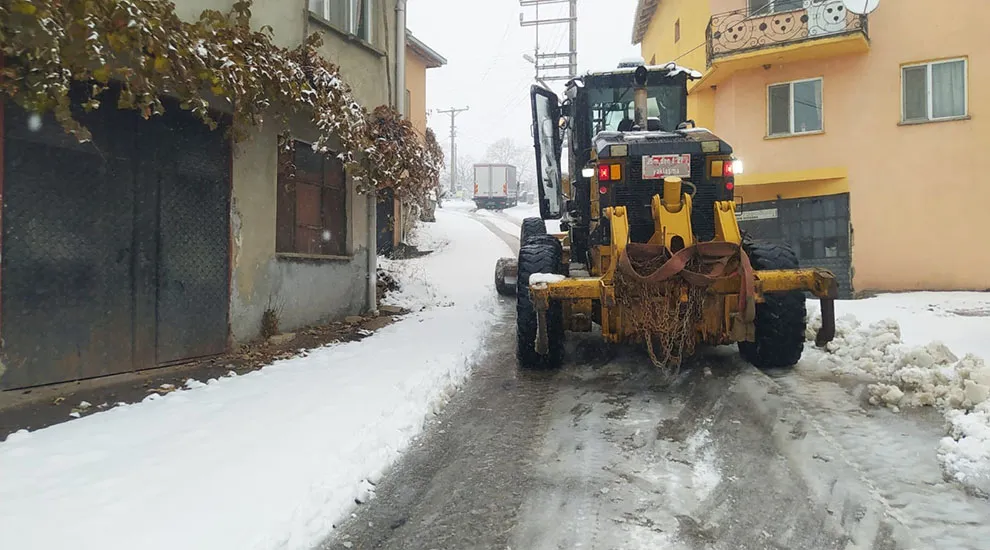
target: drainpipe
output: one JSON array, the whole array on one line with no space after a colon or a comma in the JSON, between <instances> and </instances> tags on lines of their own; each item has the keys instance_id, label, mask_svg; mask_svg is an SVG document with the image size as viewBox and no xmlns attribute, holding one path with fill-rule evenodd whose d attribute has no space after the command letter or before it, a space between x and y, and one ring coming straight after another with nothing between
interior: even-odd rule
<instances>
[{"instance_id":1,"label":"drainpipe","mask_svg":"<svg viewBox=\"0 0 990 550\"><path fill-rule=\"evenodd\" d=\"M404 119L409 117L409 107L406 103L406 69L407 13L406 8L407 0L396 0L396 43L395 80L395 108ZM395 220L401 223L393 230L398 232L401 240L404 236L405 221L403 217L408 210L400 207L399 215Z\"/></svg>"},{"instance_id":2,"label":"drainpipe","mask_svg":"<svg viewBox=\"0 0 990 550\"><path fill-rule=\"evenodd\" d=\"M406 0L396 0L396 42L395 85L397 92L395 96L396 109L403 117L408 116L407 109L408 107L405 103L405 92L406 86L405 80L406 66Z\"/></svg>"},{"instance_id":3,"label":"drainpipe","mask_svg":"<svg viewBox=\"0 0 990 550\"><path fill-rule=\"evenodd\" d=\"M405 59L406 27L406 0L396 0L396 8L395 77L393 85L395 89L394 101L396 110L404 116L406 115L405 96ZM377 193L373 190L368 197L368 285L367 292L368 312L374 315L377 313Z\"/></svg>"},{"instance_id":4,"label":"drainpipe","mask_svg":"<svg viewBox=\"0 0 990 550\"><path fill-rule=\"evenodd\" d=\"M377 212L376 208L377 202L377 193L374 188L366 195L367 205L368 240L367 247L367 267L368 271L367 282L367 312L372 315L377 315L378 310L377 305Z\"/></svg>"}]
</instances>

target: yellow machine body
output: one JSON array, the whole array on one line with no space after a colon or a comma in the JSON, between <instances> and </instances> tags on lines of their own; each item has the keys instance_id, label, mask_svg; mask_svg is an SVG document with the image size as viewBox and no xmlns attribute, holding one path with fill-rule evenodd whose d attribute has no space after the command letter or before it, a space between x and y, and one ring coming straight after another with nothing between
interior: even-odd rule
<instances>
[{"instance_id":1,"label":"yellow machine body","mask_svg":"<svg viewBox=\"0 0 990 550\"><path fill-rule=\"evenodd\" d=\"M531 284L530 293L537 310L547 310L552 299L563 302L565 329L573 331L591 331L592 320L599 322L604 339L616 343L638 341L642 338L625 319L623 308L616 299L615 277L618 259L630 241L629 223L625 206L603 208L599 223L610 223L610 244L593 247L591 254L590 276L567 278L559 282ZM834 337L833 302L837 295L837 281L831 272L818 269L795 269L791 270L753 271L755 302L762 302L765 292L807 291L822 300L824 322L818 338L820 346ZM669 177L664 180L663 193L654 196L652 202L654 229L650 244L663 244L669 250L674 251L697 244L691 226L692 196L682 192L681 178ZM696 328L699 342L709 344L726 344L743 340L752 341L755 330L733 330L733 322L739 312L740 278L731 278L720 281L706 290L702 317ZM742 239L736 216L734 201L723 201L714 203L715 223L715 240L740 244ZM560 234L564 246L565 266L569 264L569 246L565 234ZM593 198L593 209L598 210L598 200ZM687 286L683 290L683 299L687 300Z\"/></svg>"}]
</instances>

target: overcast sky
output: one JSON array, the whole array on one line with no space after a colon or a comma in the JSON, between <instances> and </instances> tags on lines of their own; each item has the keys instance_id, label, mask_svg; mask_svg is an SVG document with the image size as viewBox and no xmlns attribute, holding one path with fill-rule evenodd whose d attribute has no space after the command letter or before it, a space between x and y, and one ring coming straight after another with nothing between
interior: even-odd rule
<instances>
[{"instance_id":1,"label":"overcast sky","mask_svg":"<svg viewBox=\"0 0 990 550\"><path fill-rule=\"evenodd\" d=\"M520 12L527 21L534 18L534 7L520 7L519 0L408 0L408 30L448 60L448 66L428 71L427 110L470 107L470 111L458 115L458 148L461 156L469 155L479 162L489 144L503 137L510 137L520 144L530 145L529 89L533 81L533 65L522 58L525 53L532 54L535 44L535 27L520 27ZM622 58L640 55L639 48L630 44L636 0L578 0L578 71L614 69ZM566 51L568 44L567 24L541 26L541 48L546 52ZM449 115L432 114L427 118L442 144L449 143ZM566 14L567 4L541 7L541 15ZM560 92L563 82L549 83Z\"/></svg>"}]
</instances>

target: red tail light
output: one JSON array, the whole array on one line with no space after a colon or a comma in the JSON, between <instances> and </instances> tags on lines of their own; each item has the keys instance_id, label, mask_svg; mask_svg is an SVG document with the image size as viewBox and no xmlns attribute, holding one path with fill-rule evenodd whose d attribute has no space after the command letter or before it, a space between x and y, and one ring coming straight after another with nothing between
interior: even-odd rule
<instances>
[{"instance_id":1,"label":"red tail light","mask_svg":"<svg viewBox=\"0 0 990 550\"><path fill-rule=\"evenodd\" d=\"M602 185L599 189L600 194L604 195L607 194L608 190L608 189L606 186Z\"/></svg>"},{"instance_id":2,"label":"red tail light","mask_svg":"<svg viewBox=\"0 0 990 550\"><path fill-rule=\"evenodd\" d=\"M599 165L598 170L598 177L599 181L608 181L610 178L610 167L606 164L602 164L604 165Z\"/></svg>"},{"instance_id":3,"label":"red tail light","mask_svg":"<svg viewBox=\"0 0 990 550\"><path fill-rule=\"evenodd\" d=\"M730 180L731 181L727 181L725 185L725 188L730 191L734 190L734 182Z\"/></svg>"},{"instance_id":4,"label":"red tail light","mask_svg":"<svg viewBox=\"0 0 990 550\"><path fill-rule=\"evenodd\" d=\"M723 177L730 178L734 177L733 163L731 160L723 162Z\"/></svg>"}]
</instances>

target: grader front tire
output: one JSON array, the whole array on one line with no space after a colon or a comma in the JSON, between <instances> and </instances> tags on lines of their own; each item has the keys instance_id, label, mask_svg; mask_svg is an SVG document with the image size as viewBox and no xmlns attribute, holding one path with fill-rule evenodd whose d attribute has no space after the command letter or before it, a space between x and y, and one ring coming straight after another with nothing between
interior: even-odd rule
<instances>
[{"instance_id":1,"label":"grader front tire","mask_svg":"<svg viewBox=\"0 0 990 550\"><path fill-rule=\"evenodd\" d=\"M738 342L741 357L760 369L782 369L793 368L801 358L804 346L806 323L806 306L804 293L799 290L785 293L769 293L764 296L765 302L756 304L756 317L755 322L756 342ZM788 245L747 239L743 243L743 248L748 255L754 270L773 270L798 269L799 263L796 254Z\"/></svg>"},{"instance_id":2,"label":"grader front tire","mask_svg":"<svg viewBox=\"0 0 990 550\"><path fill-rule=\"evenodd\" d=\"M547 316L548 352L545 356L536 352L536 344L538 313L530 296L529 283L530 276L537 273L559 273L562 257L562 249L558 240L552 242L544 241L522 245L519 253L516 295L517 295L517 358L520 369L556 369L562 364L564 352L564 330L562 305L558 302L551 301Z\"/></svg>"}]
</instances>

